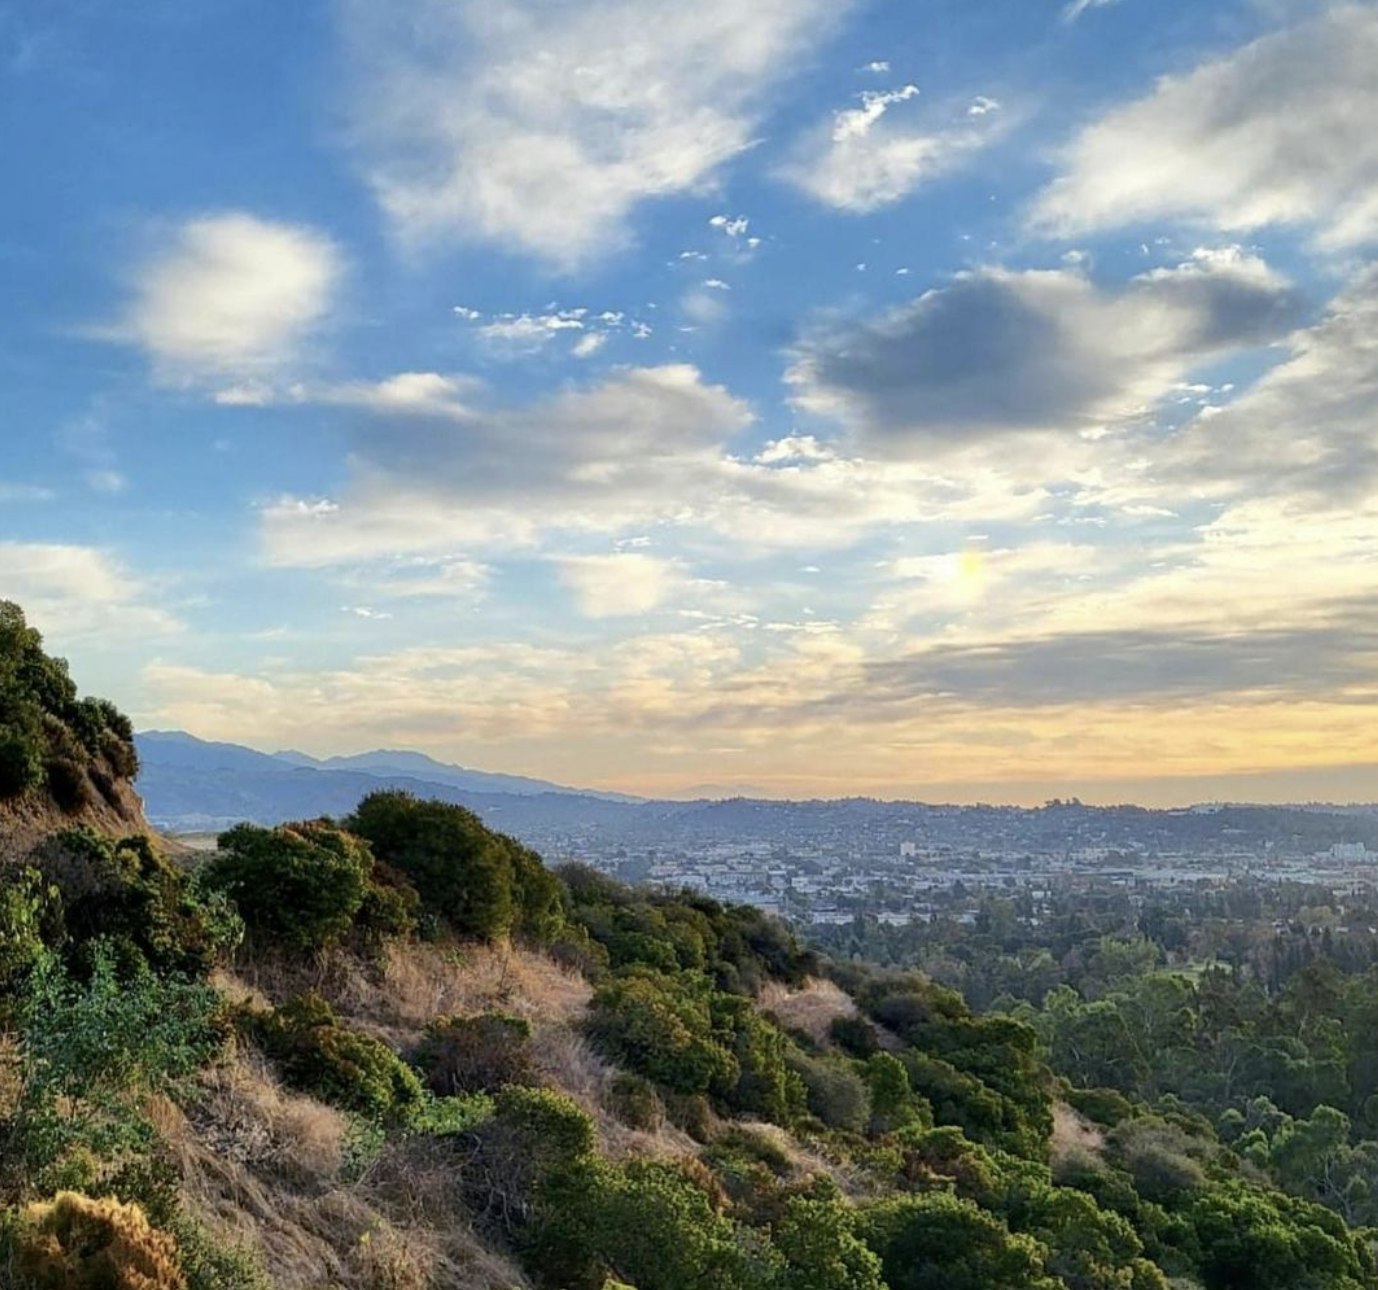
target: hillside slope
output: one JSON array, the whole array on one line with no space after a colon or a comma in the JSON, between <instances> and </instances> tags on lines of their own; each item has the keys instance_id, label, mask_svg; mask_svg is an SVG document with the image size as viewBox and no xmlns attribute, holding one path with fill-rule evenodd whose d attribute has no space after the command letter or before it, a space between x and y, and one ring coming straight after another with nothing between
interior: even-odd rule
<instances>
[{"instance_id":1,"label":"hillside slope","mask_svg":"<svg viewBox=\"0 0 1378 1290\"><path fill-rule=\"evenodd\" d=\"M150 831L132 781L139 767L128 720L106 701L80 698L63 660L46 655L40 635L27 624L19 606L0 600L0 862L25 855L50 834L64 827L86 825L112 836L126 836Z\"/></svg>"}]
</instances>

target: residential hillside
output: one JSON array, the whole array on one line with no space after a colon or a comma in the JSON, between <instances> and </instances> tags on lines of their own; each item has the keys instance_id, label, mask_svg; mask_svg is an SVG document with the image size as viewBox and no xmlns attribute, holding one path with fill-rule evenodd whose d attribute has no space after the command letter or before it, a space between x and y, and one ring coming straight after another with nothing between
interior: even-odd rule
<instances>
[{"instance_id":1,"label":"residential hillside","mask_svg":"<svg viewBox=\"0 0 1378 1290\"><path fill-rule=\"evenodd\" d=\"M59 827L30 860L0 873L0 1285L17 1290L1119 1290L1376 1290L1370 1233L1348 1226L1335 1205L1283 1190L1259 1158L1223 1141L1214 1124L1173 1098L1078 1086L1031 1025L1004 1013L979 1013L922 974L820 959L764 914L693 895L628 887L580 866L557 870L462 807L383 787L338 818L228 829L214 852L180 862L148 836L112 837L90 827Z\"/></svg>"}]
</instances>

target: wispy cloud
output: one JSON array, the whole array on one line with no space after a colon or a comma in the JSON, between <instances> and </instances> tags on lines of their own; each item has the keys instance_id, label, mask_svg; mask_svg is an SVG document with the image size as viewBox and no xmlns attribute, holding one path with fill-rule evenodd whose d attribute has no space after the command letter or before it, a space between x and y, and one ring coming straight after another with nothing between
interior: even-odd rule
<instances>
[{"instance_id":1,"label":"wispy cloud","mask_svg":"<svg viewBox=\"0 0 1378 1290\"><path fill-rule=\"evenodd\" d=\"M1332 250L1358 247L1378 240L1378 133L1370 125L1378 116L1378 6L1342 3L1318 18L1267 36L1185 74L1164 77L1149 96L1112 111L1083 130L1063 152L1060 176L1034 201L1030 220L1037 230L1059 236L1171 217L1198 221L1216 230L1238 231L1288 225L1313 229L1321 246Z\"/></svg>"},{"instance_id":2,"label":"wispy cloud","mask_svg":"<svg viewBox=\"0 0 1378 1290\"><path fill-rule=\"evenodd\" d=\"M1118 0L1071 0L1063 10L1063 20L1069 23L1075 22L1090 9L1105 7L1118 2Z\"/></svg>"},{"instance_id":3,"label":"wispy cloud","mask_svg":"<svg viewBox=\"0 0 1378 1290\"><path fill-rule=\"evenodd\" d=\"M382 7L369 0L345 0L342 11L355 62L354 119L368 179L399 235L411 245L473 237L496 242L568 269L603 254L626 238L628 217L641 201L701 189L724 163L750 147L767 94L849 9L849 0L766 0L746 6L734 0L706 0L688 7L677 0L606 0L596 5L551 6L525 0L493 6L482 0L408 0Z\"/></svg>"},{"instance_id":4,"label":"wispy cloud","mask_svg":"<svg viewBox=\"0 0 1378 1290\"><path fill-rule=\"evenodd\" d=\"M999 136L999 102L984 96L974 101L959 124L898 119L892 110L920 97L918 86L908 84L890 91L867 91L859 96L860 105L835 112L829 121L813 129L795 144L792 159L781 169L780 175L823 204L847 211L863 213L902 199L923 183L944 175Z\"/></svg>"}]
</instances>

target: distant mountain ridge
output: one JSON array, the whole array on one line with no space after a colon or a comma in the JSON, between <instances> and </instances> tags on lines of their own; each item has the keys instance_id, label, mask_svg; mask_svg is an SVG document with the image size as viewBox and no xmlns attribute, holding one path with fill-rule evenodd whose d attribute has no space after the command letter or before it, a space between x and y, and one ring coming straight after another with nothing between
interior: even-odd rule
<instances>
[{"instance_id":1,"label":"distant mountain ridge","mask_svg":"<svg viewBox=\"0 0 1378 1290\"><path fill-rule=\"evenodd\" d=\"M353 772L385 778L408 777L431 783L443 783L477 792L529 795L548 793L570 794L626 802L641 800L629 795L567 786L536 778L481 771L437 760L423 753L405 750L379 750L320 759L292 749L269 754L242 745L203 740L181 731L147 731L135 735L141 761L146 765L179 765L187 767L280 771L307 769L325 772Z\"/></svg>"}]
</instances>

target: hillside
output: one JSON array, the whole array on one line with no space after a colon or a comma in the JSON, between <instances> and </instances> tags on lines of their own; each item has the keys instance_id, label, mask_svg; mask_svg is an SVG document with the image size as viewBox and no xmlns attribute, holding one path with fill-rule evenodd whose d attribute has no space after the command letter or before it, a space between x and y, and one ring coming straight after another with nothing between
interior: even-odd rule
<instances>
[{"instance_id":1,"label":"hillside","mask_svg":"<svg viewBox=\"0 0 1378 1290\"><path fill-rule=\"evenodd\" d=\"M144 833L149 827L132 784L139 767L130 722L105 700L80 697L63 661L45 654L40 634L28 626L19 606L0 600L0 861L24 854L55 829L84 823L112 836Z\"/></svg>"},{"instance_id":2,"label":"hillside","mask_svg":"<svg viewBox=\"0 0 1378 1290\"><path fill-rule=\"evenodd\" d=\"M1003 1011L978 1012L921 973L821 959L761 912L692 895L629 887L578 865L559 870L460 806L377 787L340 818L228 829L209 856L170 860L153 840L68 827L51 834L30 867L0 873L0 1284L8 1290L963 1290L1378 1290L1370 1232L1346 1224L1346 1196L1294 1184L1301 1163L1342 1130L1324 1106L1302 1107L1294 1072L1312 1045L1345 1040L1324 1015L1283 1008L1277 1071L1307 1123L1268 1121L1268 1153L1238 1123L1214 1122L1168 1092L1120 1079L1116 1055L1137 1052L1133 1015L1106 999L1080 1004L1075 1026L1054 1032ZM1227 1033L1200 1003L1201 1044ZM1375 1179L1372 1161L1354 1160L1355 1187Z\"/></svg>"}]
</instances>

